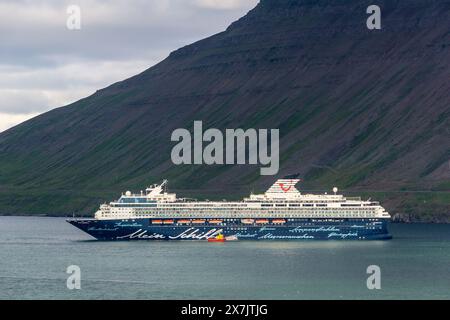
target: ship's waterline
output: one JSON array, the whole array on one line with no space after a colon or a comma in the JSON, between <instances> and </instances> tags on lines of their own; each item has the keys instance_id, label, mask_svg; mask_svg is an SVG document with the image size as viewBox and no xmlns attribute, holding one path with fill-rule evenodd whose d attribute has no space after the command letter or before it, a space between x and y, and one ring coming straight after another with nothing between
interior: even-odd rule
<instances>
[{"instance_id":1,"label":"ship's waterline","mask_svg":"<svg viewBox=\"0 0 450 320\"><path fill-rule=\"evenodd\" d=\"M300 179L279 179L264 194L248 196L241 201L227 202L196 201L180 198L164 190L167 182L147 188L145 193L133 194L128 191L116 201L101 206L92 219L69 219L68 222L99 240L206 240L219 236L224 236L240 240L369 240L382 240L392 238L387 229L390 216L377 201L364 201L359 198L347 198L338 194L335 187L333 195L302 194L294 187Z\"/></svg>"}]
</instances>

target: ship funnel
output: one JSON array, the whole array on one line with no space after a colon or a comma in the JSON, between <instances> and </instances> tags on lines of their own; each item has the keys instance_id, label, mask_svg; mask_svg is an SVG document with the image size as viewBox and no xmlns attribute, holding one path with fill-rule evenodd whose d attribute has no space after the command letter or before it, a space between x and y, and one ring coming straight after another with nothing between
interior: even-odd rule
<instances>
[{"instance_id":1,"label":"ship funnel","mask_svg":"<svg viewBox=\"0 0 450 320\"><path fill-rule=\"evenodd\" d=\"M266 195L270 197L284 197L292 195L300 195L300 193L295 187L295 185L301 180L299 179L279 179L266 191Z\"/></svg>"}]
</instances>

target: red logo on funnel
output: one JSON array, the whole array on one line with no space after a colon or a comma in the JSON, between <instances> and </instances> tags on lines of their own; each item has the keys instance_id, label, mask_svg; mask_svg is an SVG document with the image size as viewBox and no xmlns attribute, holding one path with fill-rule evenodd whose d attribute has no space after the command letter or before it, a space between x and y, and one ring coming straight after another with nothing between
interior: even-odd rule
<instances>
[{"instance_id":1,"label":"red logo on funnel","mask_svg":"<svg viewBox=\"0 0 450 320\"><path fill-rule=\"evenodd\" d=\"M285 188L283 183L279 183L280 188L285 192L287 192L291 189L292 185L291 185L286 188Z\"/></svg>"}]
</instances>

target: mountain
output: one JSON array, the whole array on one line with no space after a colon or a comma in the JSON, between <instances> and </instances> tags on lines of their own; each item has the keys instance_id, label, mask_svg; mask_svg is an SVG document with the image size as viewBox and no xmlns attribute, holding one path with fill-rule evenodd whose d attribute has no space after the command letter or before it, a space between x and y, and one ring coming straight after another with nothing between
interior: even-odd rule
<instances>
[{"instance_id":1,"label":"mountain","mask_svg":"<svg viewBox=\"0 0 450 320\"><path fill-rule=\"evenodd\" d=\"M360 194L380 200L399 220L422 221L450 221L450 125L450 2L441 0L377 0L382 12L382 30L368 30L366 9L373 1L349 0L262 0L253 10L220 33L172 52L166 59L142 73L98 91L89 97L38 116L0 134L0 212L8 214L90 214L100 202L110 200L126 189L139 191L147 185L168 178L171 187L183 195L213 198L240 197L252 191L263 191L276 177L259 175L260 166L250 165L222 166L190 165L174 166L169 158L174 143L169 140L175 128L192 128L194 120L202 120L205 128L280 128L280 176L297 172L305 179L298 189L327 191L336 186L346 194Z\"/></svg>"}]
</instances>

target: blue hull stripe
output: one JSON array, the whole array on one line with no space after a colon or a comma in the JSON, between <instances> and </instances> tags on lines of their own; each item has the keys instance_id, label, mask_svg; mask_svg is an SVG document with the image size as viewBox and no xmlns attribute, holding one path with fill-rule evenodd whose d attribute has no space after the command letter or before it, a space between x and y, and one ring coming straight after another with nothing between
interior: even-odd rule
<instances>
[{"instance_id":1,"label":"blue hull stripe","mask_svg":"<svg viewBox=\"0 0 450 320\"><path fill-rule=\"evenodd\" d=\"M214 225L206 223L201 225L185 224L155 225L150 218L144 219L120 220L69 219L68 222L99 240L206 240L214 237L221 233L225 236L236 236L240 240L383 240L392 238L387 229L388 219L383 219L288 219L284 225L266 224L268 225L242 224L240 219L232 220L228 219L224 224Z\"/></svg>"}]
</instances>

